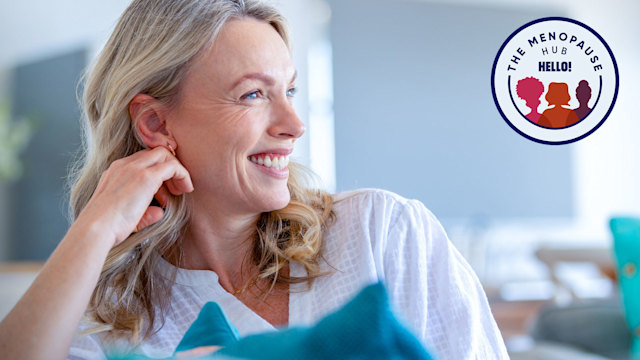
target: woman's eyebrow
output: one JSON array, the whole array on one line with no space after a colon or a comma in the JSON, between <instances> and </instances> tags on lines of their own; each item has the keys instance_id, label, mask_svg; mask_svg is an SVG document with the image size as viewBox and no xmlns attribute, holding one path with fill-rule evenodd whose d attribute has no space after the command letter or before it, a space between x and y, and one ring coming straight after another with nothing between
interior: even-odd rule
<instances>
[{"instance_id":1,"label":"woman's eyebrow","mask_svg":"<svg viewBox=\"0 0 640 360\"><path fill-rule=\"evenodd\" d=\"M269 86L275 85L275 79L269 75L262 73L257 72L255 73L249 73L242 76L233 83L231 89L234 89L244 81L251 79L255 79L259 80L263 82ZM295 70L290 82L290 83L294 82L297 77L297 70Z\"/></svg>"}]
</instances>

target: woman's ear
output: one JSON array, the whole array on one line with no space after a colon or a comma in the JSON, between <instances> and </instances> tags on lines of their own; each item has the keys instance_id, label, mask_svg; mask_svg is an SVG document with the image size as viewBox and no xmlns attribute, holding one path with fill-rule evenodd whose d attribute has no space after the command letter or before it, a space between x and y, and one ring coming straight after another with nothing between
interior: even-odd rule
<instances>
[{"instance_id":1,"label":"woman's ear","mask_svg":"<svg viewBox=\"0 0 640 360\"><path fill-rule=\"evenodd\" d=\"M154 148L158 146L162 146L166 147L170 144L174 150L178 146L167 128L166 117L167 109L165 105L153 97L145 94L138 94L133 97L129 104L129 113L135 129L140 137L149 148Z\"/></svg>"}]
</instances>

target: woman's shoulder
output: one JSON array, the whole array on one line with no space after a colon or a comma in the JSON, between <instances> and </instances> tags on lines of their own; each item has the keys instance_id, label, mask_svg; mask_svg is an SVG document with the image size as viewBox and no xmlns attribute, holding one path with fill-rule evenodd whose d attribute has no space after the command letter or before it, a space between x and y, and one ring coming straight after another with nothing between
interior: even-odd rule
<instances>
[{"instance_id":1,"label":"woman's shoulder","mask_svg":"<svg viewBox=\"0 0 640 360\"><path fill-rule=\"evenodd\" d=\"M426 218L430 221L437 221L434 216L421 201L414 199L410 199L393 192L387 190L376 188L365 188L338 193L333 195L334 203L333 208L339 220L341 217L352 218L362 218L372 219L378 222L384 222L390 224L394 224L400 218L407 220L418 217Z\"/></svg>"},{"instance_id":2,"label":"woman's shoulder","mask_svg":"<svg viewBox=\"0 0 640 360\"><path fill-rule=\"evenodd\" d=\"M334 205L338 205L350 202L353 204L369 204L373 205L386 204L405 204L410 200L391 191L377 188L363 188L361 189L351 190L334 194L332 196L334 200Z\"/></svg>"}]
</instances>

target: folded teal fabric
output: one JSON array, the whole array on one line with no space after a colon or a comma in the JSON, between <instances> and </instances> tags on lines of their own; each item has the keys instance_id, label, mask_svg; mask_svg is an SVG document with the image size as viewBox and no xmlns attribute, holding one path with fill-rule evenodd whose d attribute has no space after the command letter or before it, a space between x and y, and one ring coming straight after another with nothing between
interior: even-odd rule
<instances>
[{"instance_id":1,"label":"folded teal fabric","mask_svg":"<svg viewBox=\"0 0 640 360\"><path fill-rule=\"evenodd\" d=\"M174 352L178 352L192 349L197 347L213 345L224 346L237 342L240 338L239 334L235 328L224 314L222 310L218 304L214 302L207 302L201 310L197 318L187 331Z\"/></svg>"},{"instance_id":2,"label":"folded teal fabric","mask_svg":"<svg viewBox=\"0 0 640 360\"><path fill-rule=\"evenodd\" d=\"M640 360L640 274L637 272L640 271L640 219L628 217L617 217L610 220L610 226L614 240L614 253L616 261L618 273L618 277L622 298L626 321L630 329L633 336L631 354L633 359Z\"/></svg>"},{"instance_id":3,"label":"folded teal fabric","mask_svg":"<svg viewBox=\"0 0 640 360\"><path fill-rule=\"evenodd\" d=\"M391 311L384 285L380 282L368 286L342 308L324 318L313 327L297 327L253 335L240 339L234 327L227 319L218 305L211 302L206 304L178 346L176 351L188 350L200 346L224 346L218 352L197 359L222 359L226 358L243 359L311 359L394 359L433 359L416 337L400 323ZM145 357L135 356L126 359L146 359Z\"/></svg>"}]
</instances>

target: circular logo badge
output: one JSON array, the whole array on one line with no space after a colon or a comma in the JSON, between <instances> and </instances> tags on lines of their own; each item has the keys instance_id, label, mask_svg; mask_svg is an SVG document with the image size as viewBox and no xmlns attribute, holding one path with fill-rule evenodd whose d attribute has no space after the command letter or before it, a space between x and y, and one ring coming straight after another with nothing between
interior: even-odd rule
<instances>
[{"instance_id":1,"label":"circular logo badge","mask_svg":"<svg viewBox=\"0 0 640 360\"><path fill-rule=\"evenodd\" d=\"M613 54L604 39L587 25L572 19L557 17L537 19L522 26L508 37L500 49L494 61L491 80L494 100L503 118L510 127L524 137L540 143L555 145L571 143L588 136L603 124L613 108L617 97L619 77L617 65Z\"/></svg>"}]
</instances>

